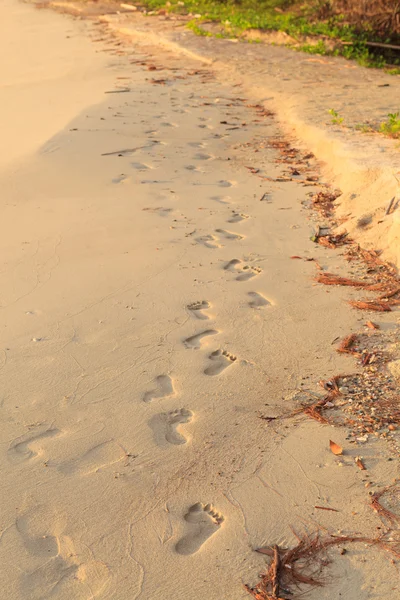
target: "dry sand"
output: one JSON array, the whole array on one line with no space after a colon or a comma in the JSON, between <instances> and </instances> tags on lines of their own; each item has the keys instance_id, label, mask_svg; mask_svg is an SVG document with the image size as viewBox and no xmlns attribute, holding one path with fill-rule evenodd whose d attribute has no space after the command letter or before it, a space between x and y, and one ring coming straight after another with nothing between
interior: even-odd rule
<instances>
[{"instance_id":1,"label":"dry sand","mask_svg":"<svg viewBox=\"0 0 400 600\"><path fill-rule=\"evenodd\" d=\"M313 228L304 205L310 187L263 181L258 175L273 177L283 171L266 140L279 134L276 125L239 101L241 87L223 86L195 62L152 48L122 47L101 31L92 43L85 23L9 0L2 0L0 18L8 27L0 40L2 56L13 56L1 69L0 96L4 123L1 161L1 301L2 331L0 468L2 473L0 558L2 598L9 600L184 600L248 599L243 583L254 584L266 560L253 549L266 544L293 545L292 525L374 534L381 523L368 506L363 474L353 463L359 449L346 446L346 432L310 421L267 423L258 416L278 414L293 408L292 398L303 388L317 390L318 379L354 369L353 360L334 353L331 342L357 328L360 316L340 302L349 292L314 285L314 263L289 259L294 255L313 257L333 271L341 259L309 241ZM332 581L309 596L311 600L389 598L398 595L398 574L388 556L357 545L342 556L335 552ZM378 442L364 451L370 477L379 483L393 476L393 463L384 462L386 450ZM342 459L328 452L331 436L348 451ZM316 505L331 506L340 512L318 511ZM147 71L149 62L167 70ZM393 324L393 316L384 316L378 321ZM261 169L255 175L246 166Z\"/></svg>"}]
</instances>

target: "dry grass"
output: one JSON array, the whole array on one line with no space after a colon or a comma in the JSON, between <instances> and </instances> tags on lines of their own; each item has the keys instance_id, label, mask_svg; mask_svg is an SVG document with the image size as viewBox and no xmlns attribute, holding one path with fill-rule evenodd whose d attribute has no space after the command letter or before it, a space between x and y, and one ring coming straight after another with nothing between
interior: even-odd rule
<instances>
[{"instance_id":1,"label":"dry grass","mask_svg":"<svg viewBox=\"0 0 400 600\"><path fill-rule=\"evenodd\" d=\"M319 0L320 12L320 17L325 18L334 15L343 15L347 22L357 25L372 27L375 31L392 36L400 33L400 4L399 0L333 0L324 2Z\"/></svg>"}]
</instances>

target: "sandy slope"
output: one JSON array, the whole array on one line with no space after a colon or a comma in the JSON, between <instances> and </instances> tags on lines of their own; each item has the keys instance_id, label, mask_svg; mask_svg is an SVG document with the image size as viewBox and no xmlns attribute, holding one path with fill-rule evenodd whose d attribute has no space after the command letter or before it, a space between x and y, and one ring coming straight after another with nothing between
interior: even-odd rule
<instances>
[{"instance_id":1,"label":"sandy slope","mask_svg":"<svg viewBox=\"0 0 400 600\"><path fill-rule=\"evenodd\" d=\"M293 544L292 525L319 522L331 529L372 532L379 522L367 507L363 476L354 465L352 449L339 461L327 449L333 429L311 422L275 426L264 422L258 415L280 413L300 387L316 389L317 380L350 368L350 360L332 352L332 340L356 327L356 315L339 302L344 292L313 285L314 264L290 259L290 255L314 256L333 269L338 258L309 242L311 227L303 203L309 188L263 181L245 167L258 166L261 175L273 176L282 171L264 142L278 130L238 99L240 87L220 87L207 72L192 72L199 65L166 53L149 59L152 49L121 49L105 39L96 45L83 35L81 22L6 0L0 11L18 50L2 79L1 98L5 98L8 153L3 150L0 253L2 339L0 464L2 476L0 559L2 566L0 582L8 600L68 599L147 600L237 600L248 597L241 583L254 583L265 560L252 549L264 543ZM336 557L337 581L309 598L360 600L391 597L396 574L392 565L378 554L368 555L378 569L365 568L363 548ZM377 446L369 470L376 479L386 475L379 464ZM176 70L150 71L136 62L141 58ZM340 513L316 511L315 504L336 507ZM336 442L345 444L345 431L334 431ZM166 85L150 83L151 78L169 80ZM114 53L97 54L99 48L114 49Z\"/></svg>"},{"instance_id":2,"label":"sandy slope","mask_svg":"<svg viewBox=\"0 0 400 600\"><path fill-rule=\"evenodd\" d=\"M343 58L324 56L313 56L278 45L289 41L278 38L264 44L233 43L239 40L194 35L185 25L189 17L155 15L150 18L137 11L116 14L115 8L120 6L111 0L96 2L76 0L47 0L52 5L62 5L67 11L77 11L81 14L96 12L112 31L119 32L136 41L153 39L156 43L212 63L213 72L225 83L239 79L244 85L245 92L274 110L282 128L289 136L293 136L324 163L324 177L343 192L337 203L337 215L350 235L365 247L381 251L386 260L400 265L400 213L396 210L386 213L391 198L400 196L399 180L400 165L397 141L375 133L360 133L360 125L367 124L378 130L381 123L387 120L389 114L398 112L398 78L377 69L365 68ZM330 112L333 108L339 113L342 125L333 124ZM219 27L216 23L202 23L201 26L216 33ZM270 36L265 31L260 39Z\"/></svg>"}]
</instances>

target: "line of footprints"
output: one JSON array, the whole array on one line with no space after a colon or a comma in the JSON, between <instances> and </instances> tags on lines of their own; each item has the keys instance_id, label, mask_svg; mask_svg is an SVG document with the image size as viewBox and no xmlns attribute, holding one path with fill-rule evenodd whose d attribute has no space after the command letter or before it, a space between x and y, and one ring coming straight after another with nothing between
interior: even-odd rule
<instances>
[{"instance_id":1,"label":"line of footprints","mask_svg":"<svg viewBox=\"0 0 400 600\"><path fill-rule=\"evenodd\" d=\"M193 416L192 412L185 408L181 408L154 416L151 420L150 424L154 432L156 440L159 445L164 445L166 442L177 445L186 444L187 438L180 432L180 426L188 423L192 420ZM165 373L155 378L153 388L145 392L143 396L143 401L148 403L156 399L164 399L175 395L175 391L171 377ZM209 355L209 363L204 370L204 373L209 376L215 376L221 373L235 362L237 357L222 349L217 349ZM206 338L217 335L219 332L215 329L209 328L185 339L183 342L188 349L197 350L201 348L203 343ZM207 312L210 307L210 303L206 301L198 301L187 306L188 311L196 318L200 320L207 320L210 318Z\"/></svg>"},{"instance_id":2,"label":"line of footprints","mask_svg":"<svg viewBox=\"0 0 400 600\"><path fill-rule=\"evenodd\" d=\"M216 511L211 504L204 504L199 502L189 507L184 517L187 527L187 531L178 541L175 546L175 551L181 555L191 555L197 552L201 547L220 527L224 519L223 515ZM186 408L181 408L154 416L150 422L157 443L161 446L167 443L178 445L187 443L187 439L179 430L180 426L190 422L194 414ZM218 375L236 361L236 356L230 354L224 350L218 349L209 355L210 363L204 370L205 374L211 376ZM143 397L143 402L150 402L154 399L166 398L175 395L172 379L169 375L159 375L154 382L154 389L146 392ZM217 335L218 331L214 329L207 329L197 334L186 338L183 342L188 349L196 350L201 348L202 342L207 337ZM205 301L199 301L186 306L190 313L199 320L206 320L210 318L207 313L211 303Z\"/></svg>"},{"instance_id":3,"label":"line of footprints","mask_svg":"<svg viewBox=\"0 0 400 600\"><path fill-rule=\"evenodd\" d=\"M220 527L225 518L210 505L199 502L189 507L184 517L188 529L175 545L175 551L182 555L191 555L197 552L202 546ZM194 414L188 408L178 408L172 411L154 415L150 421L156 442L159 446L172 445L185 445L188 440L182 432L182 426L191 422ZM237 357L221 347L208 354L208 363L203 372L206 376L215 377L226 371L237 361ZM246 237L228 229L218 228L214 232L196 237L195 242L213 250L222 248L225 242L239 242ZM161 374L154 379L153 386L143 394L143 401L147 403L176 396L172 378L167 374ZM222 268L238 282L246 282L260 275L262 271L260 267L245 263L238 259L232 259ZM190 350L200 350L208 339L219 334L219 330L209 327L183 340L185 347ZM209 321L209 301L203 300L188 305L187 309L192 316L200 321ZM254 309L262 309L272 304L261 294L254 291L248 291L248 305ZM249 215L232 209L226 223L237 224L248 219ZM215 196L211 199L229 206L230 196ZM200 152L193 159L206 161L212 159L212 155ZM218 186L224 188L230 188L235 182L220 180ZM161 216L166 216L169 210L161 207L153 210ZM194 165L187 165L186 170L195 172L202 170ZM132 165L139 170L146 170L148 166L140 163ZM205 144L196 142L189 145L203 149Z\"/></svg>"},{"instance_id":4,"label":"line of footprints","mask_svg":"<svg viewBox=\"0 0 400 600\"><path fill-rule=\"evenodd\" d=\"M188 532L181 537L175 546L176 553L183 555L191 555L197 552L204 543L208 539L219 529L224 520L223 515L216 511L211 504L205 504L198 502L190 507L184 517L188 527ZM178 445L185 444L188 439L180 432L180 426L189 423L193 417L193 413L185 408L181 408L154 416L150 422L157 443L161 446L166 443ZM209 355L209 364L204 370L204 374L210 376L217 376L236 362L237 357L223 349L217 349ZM159 399L173 396L175 392L171 376L163 374L157 377L154 382L154 388L143 395L143 402L150 402L154 399ZM189 349L196 350L201 348L204 339L219 334L216 329L207 329L185 339L183 343ZM239 281L249 279L257 273L257 269L250 266L248 274L246 266L241 267L241 261L235 259L229 262L224 268L230 271L237 272ZM194 317L204 321L210 319L207 312L211 307L208 301L203 300L189 304L187 308ZM260 308L270 305L269 301L257 292L248 292L249 298L249 305L254 308ZM247 276L239 279L240 275Z\"/></svg>"},{"instance_id":5,"label":"line of footprints","mask_svg":"<svg viewBox=\"0 0 400 600\"><path fill-rule=\"evenodd\" d=\"M192 411L182 408L167 413L163 413L154 417L151 424L158 442L162 446L162 438L175 445L185 444L187 440L178 429L180 425L188 423L192 420ZM209 363L204 370L204 374L208 376L215 376L219 375L228 368L237 360L236 356L223 349L219 348L208 355ZM173 396L175 392L172 379L168 374L162 374L155 378L153 388L145 392L143 396L143 401L148 403L156 399L163 399ZM188 349L197 350L201 348L204 340L209 337L218 335L219 331L215 329L206 329L187 338L182 342ZM187 308L192 315L200 320L207 320L211 317L206 313L211 306L208 301L203 300L189 304ZM272 304L259 292L248 292L249 300L248 304L253 308L260 309ZM224 268L234 270L241 261L235 259L229 262ZM248 266L250 276L240 280L248 280L257 268ZM244 266L237 278L244 274L247 276L247 270Z\"/></svg>"}]
</instances>

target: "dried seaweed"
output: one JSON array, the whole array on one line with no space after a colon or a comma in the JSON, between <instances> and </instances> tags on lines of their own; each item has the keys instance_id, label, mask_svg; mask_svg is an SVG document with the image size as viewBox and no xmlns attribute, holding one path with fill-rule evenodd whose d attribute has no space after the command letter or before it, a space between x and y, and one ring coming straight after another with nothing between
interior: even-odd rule
<instances>
[{"instance_id":1,"label":"dried seaweed","mask_svg":"<svg viewBox=\"0 0 400 600\"><path fill-rule=\"evenodd\" d=\"M320 381L320 385L329 392L322 398L309 404L303 404L302 407L289 416L293 416L301 413L323 424L330 424L333 422L322 414L323 410L334 407L333 400L341 395L339 388L339 382L343 375L337 375L326 381Z\"/></svg>"},{"instance_id":2,"label":"dried seaweed","mask_svg":"<svg viewBox=\"0 0 400 600\"><path fill-rule=\"evenodd\" d=\"M347 301L353 307L362 310L366 310L378 312L390 312L391 308L389 304L380 300L370 300L372 301L366 300L368 301Z\"/></svg>"},{"instance_id":3,"label":"dried seaweed","mask_svg":"<svg viewBox=\"0 0 400 600\"><path fill-rule=\"evenodd\" d=\"M332 234L318 235L314 236L314 241L320 245L334 249L338 247L352 243L352 239L348 237L348 233L346 231L341 233L336 234Z\"/></svg>"},{"instance_id":4,"label":"dried seaweed","mask_svg":"<svg viewBox=\"0 0 400 600\"><path fill-rule=\"evenodd\" d=\"M260 548L256 551L272 558L267 570L260 575L260 583L253 588L245 584L245 588L251 596L257 600L282 600L281 593L294 598L293 594L302 586L320 587L324 585L322 574L323 568L331 562L327 555L327 550L332 547L352 543L361 543L391 552L398 558L400 557L400 545L398 541L390 542L383 537L373 538L358 535L336 536L329 534L321 534L320 529L310 535L306 532L301 537L294 532L298 540L297 545L291 549L280 548L279 546Z\"/></svg>"},{"instance_id":5,"label":"dried seaweed","mask_svg":"<svg viewBox=\"0 0 400 600\"><path fill-rule=\"evenodd\" d=\"M326 403L326 398L318 401L312 404L307 406L303 406L301 410L304 414L317 421L323 424L329 424L329 420L324 416L323 416L321 412L324 408Z\"/></svg>"},{"instance_id":6,"label":"dried seaweed","mask_svg":"<svg viewBox=\"0 0 400 600\"><path fill-rule=\"evenodd\" d=\"M395 285L392 289L386 291L386 292L378 299L383 300L391 298L400 292L400 287L399 285Z\"/></svg>"},{"instance_id":7,"label":"dried seaweed","mask_svg":"<svg viewBox=\"0 0 400 600\"><path fill-rule=\"evenodd\" d=\"M400 494L400 487L396 484L386 487L379 492L374 493L371 498L371 502L370 504L374 511L380 515L383 519L383 520L388 522L391 527L398 527L400 524L400 515L398 515L389 510L381 504L380 499L385 495L389 493L397 492L397 494Z\"/></svg>"},{"instance_id":8,"label":"dried seaweed","mask_svg":"<svg viewBox=\"0 0 400 600\"><path fill-rule=\"evenodd\" d=\"M350 334L344 338L337 349L338 353L346 353L355 355L359 356L359 352L356 351L353 347L354 343L355 343L357 338L356 334Z\"/></svg>"},{"instance_id":9,"label":"dried seaweed","mask_svg":"<svg viewBox=\"0 0 400 600\"><path fill-rule=\"evenodd\" d=\"M335 200L340 196L340 192L322 191L313 196L312 200L313 206L317 209L326 217L330 216L333 212L335 207L334 204Z\"/></svg>"},{"instance_id":10,"label":"dried seaweed","mask_svg":"<svg viewBox=\"0 0 400 600\"><path fill-rule=\"evenodd\" d=\"M340 395L339 389L339 385L340 379L344 376L342 375L337 375L328 380L321 380L319 383L322 387L330 392L329 397L326 397L326 400L331 398L332 394L334 396Z\"/></svg>"},{"instance_id":11,"label":"dried seaweed","mask_svg":"<svg viewBox=\"0 0 400 600\"><path fill-rule=\"evenodd\" d=\"M398 281L397 271L395 267L387 262L383 261L380 257L380 252L373 250L367 250L361 247L357 244L353 244L346 253L346 257L348 261L361 260L366 264L370 273L373 272L378 273L380 277L384 277L393 282Z\"/></svg>"},{"instance_id":12,"label":"dried seaweed","mask_svg":"<svg viewBox=\"0 0 400 600\"><path fill-rule=\"evenodd\" d=\"M320 272L315 278L317 282L326 285L336 285L353 287L360 288L366 288L371 284L364 282L358 281L343 277L327 272Z\"/></svg>"},{"instance_id":13,"label":"dried seaweed","mask_svg":"<svg viewBox=\"0 0 400 600\"><path fill-rule=\"evenodd\" d=\"M370 291L386 291L379 299L384 299L395 295L400 291L400 287L396 285L396 289L390 288L388 289L388 282L371 283L362 281L355 280L343 277L327 272L317 274L316 281L325 285L336 285L352 287L363 289Z\"/></svg>"}]
</instances>

